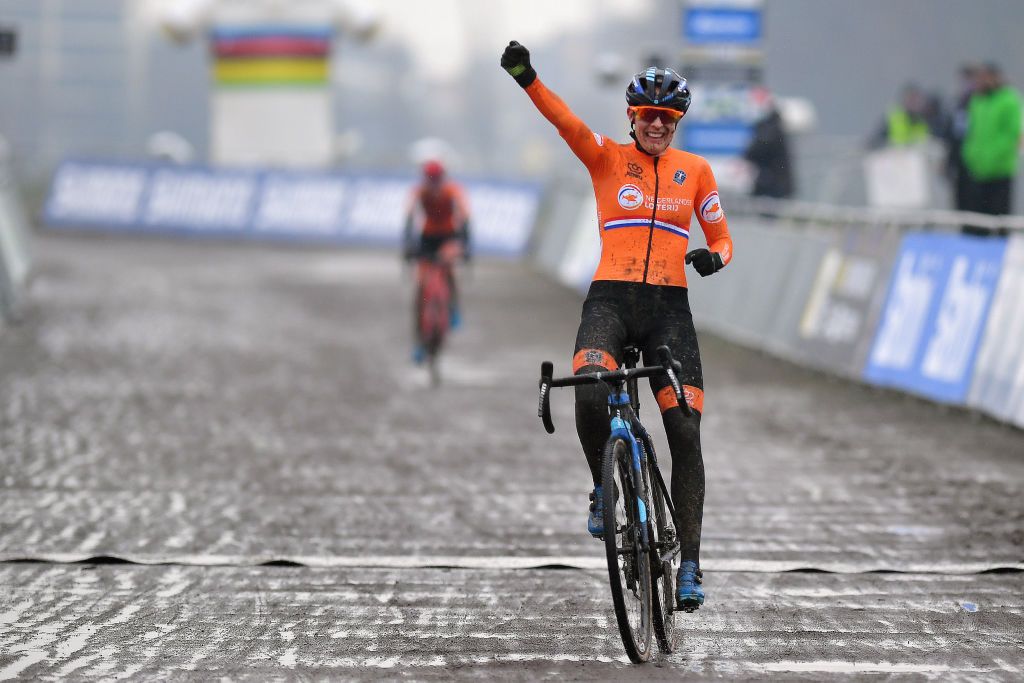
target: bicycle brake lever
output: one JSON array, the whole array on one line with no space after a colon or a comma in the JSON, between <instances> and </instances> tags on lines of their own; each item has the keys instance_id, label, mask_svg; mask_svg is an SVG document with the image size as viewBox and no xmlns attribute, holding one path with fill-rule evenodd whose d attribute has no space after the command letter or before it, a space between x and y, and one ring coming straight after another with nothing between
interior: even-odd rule
<instances>
[{"instance_id":1,"label":"bicycle brake lever","mask_svg":"<svg viewBox=\"0 0 1024 683\"><path fill-rule=\"evenodd\" d=\"M553 364L549 361L543 361L541 368L541 376L539 384L539 398L538 415L542 420L546 431L550 434L554 433L555 429L551 416L550 407L550 395L551 383L553 372Z\"/></svg>"},{"instance_id":2,"label":"bicycle brake lever","mask_svg":"<svg viewBox=\"0 0 1024 683\"><path fill-rule=\"evenodd\" d=\"M689 417L693 415L693 411L686 400L685 395L679 382L676 372L681 370L681 364L673 359L670 350L667 346L663 345L657 348L657 352L662 365L665 369L681 410L685 416Z\"/></svg>"}]
</instances>

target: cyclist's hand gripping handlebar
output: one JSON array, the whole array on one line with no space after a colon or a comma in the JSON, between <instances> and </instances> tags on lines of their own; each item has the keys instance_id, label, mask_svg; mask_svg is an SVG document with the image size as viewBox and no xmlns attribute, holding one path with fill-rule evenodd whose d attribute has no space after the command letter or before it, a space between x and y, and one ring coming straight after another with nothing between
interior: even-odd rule
<instances>
[{"instance_id":1,"label":"cyclist's hand gripping handlebar","mask_svg":"<svg viewBox=\"0 0 1024 683\"><path fill-rule=\"evenodd\" d=\"M667 346L663 345L657 348L658 356L662 366L665 370L678 402L680 408L685 416L692 416L692 410L687 402L676 373L681 372L682 368L681 364L677 361L673 360L670 349Z\"/></svg>"},{"instance_id":2,"label":"cyclist's hand gripping handlebar","mask_svg":"<svg viewBox=\"0 0 1024 683\"><path fill-rule=\"evenodd\" d=\"M555 429L552 421L550 409L550 394L553 370L553 364L549 361L544 361L541 367L541 376L539 388L539 400L538 415L542 420L547 433L554 433Z\"/></svg>"}]
</instances>

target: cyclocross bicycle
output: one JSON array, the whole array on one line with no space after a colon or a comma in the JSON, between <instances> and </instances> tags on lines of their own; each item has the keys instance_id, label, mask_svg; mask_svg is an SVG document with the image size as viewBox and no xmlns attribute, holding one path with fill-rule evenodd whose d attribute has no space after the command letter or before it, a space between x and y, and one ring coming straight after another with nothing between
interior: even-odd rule
<instances>
[{"instance_id":1,"label":"cyclocross bicycle","mask_svg":"<svg viewBox=\"0 0 1024 683\"><path fill-rule=\"evenodd\" d=\"M657 348L660 365L636 368L640 355L635 347L627 346L624 353L623 367L615 371L587 373L561 378L552 378L552 362L542 362L538 413L548 433L555 432L550 410L550 389L596 383L602 384L609 390L608 405L611 433L604 450L602 466L602 488L605 530L604 539L612 597L618 628L627 654L634 663L646 662L651 654L652 627L661 651L668 654L675 649L674 614L676 610L674 584L680 558L680 548L674 524L674 510L668 488L660 470L651 437L639 420L638 378L667 374L683 413L693 414L684 397L676 374L682 370L665 345Z\"/></svg>"},{"instance_id":2,"label":"cyclocross bicycle","mask_svg":"<svg viewBox=\"0 0 1024 683\"><path fill-rule=\"evenodd\" d=\"M416 328L419 340L422 345L432 384L436 386L440 383L439 356L446 340L451 323L451 303L452 295L450 279L454 263L461 251L457 244L451 243L444 246L434 254L421 253L417 257L417 313Z\"/></svg>"}]
</instances>

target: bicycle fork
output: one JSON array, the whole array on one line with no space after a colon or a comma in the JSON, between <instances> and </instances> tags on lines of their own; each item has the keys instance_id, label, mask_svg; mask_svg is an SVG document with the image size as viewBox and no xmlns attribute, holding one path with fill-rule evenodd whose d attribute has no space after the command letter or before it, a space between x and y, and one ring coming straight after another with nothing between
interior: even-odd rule
<instances>
[{"instance_id":1,"label":"bicycle fork","mask_svg":"<svg viewBox=\"0 0 1024 683\"><path fill-rule=\"evenodd\" d=\"M648 519L648 513L646 501L646 494L643 483L643 466L646 459L646 455L642 445L633 434L630 422L622 417L618 410L611 420L611 433L613 437L621 438L631 445L633 480L633 492L637 505L638 516L640 525L640 535L641 549L645 552L649 550ZM614 406L619 406L630 403L628 397L624 392L617 397L609 396L609 403Z\"/></svg>"}]
</instances>

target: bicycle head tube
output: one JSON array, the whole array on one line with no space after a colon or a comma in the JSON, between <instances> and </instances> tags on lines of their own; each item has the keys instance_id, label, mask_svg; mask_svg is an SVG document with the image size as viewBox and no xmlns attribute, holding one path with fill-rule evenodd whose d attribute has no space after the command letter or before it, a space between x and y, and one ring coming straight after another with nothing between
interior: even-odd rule
<instances>
[{"instance_id":1,"label":"bicycle head tube","mask_svg":"<svg viewBox=\"0 0 1024 683\"><path fill-rule=\"evenodd\" d=\"M609 393L608 399L608 405L613 406L622 406L630 404L630 398L627 392L623 391L619 391L621 392Z\"/></svg>"}]
</instances>

